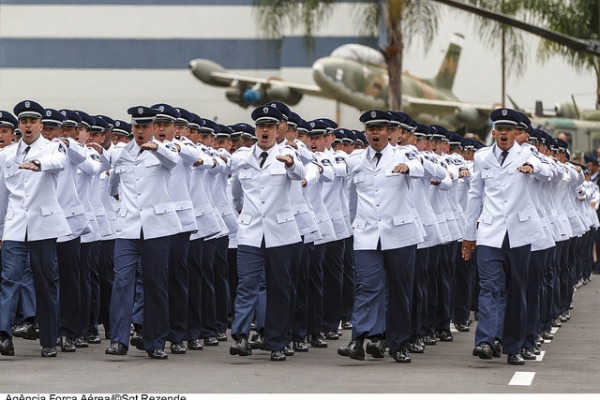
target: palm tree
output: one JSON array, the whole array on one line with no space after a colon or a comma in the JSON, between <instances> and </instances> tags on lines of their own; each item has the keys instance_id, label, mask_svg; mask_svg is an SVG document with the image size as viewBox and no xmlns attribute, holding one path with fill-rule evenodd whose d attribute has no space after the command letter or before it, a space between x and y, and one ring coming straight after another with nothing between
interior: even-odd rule
<instances>
[{"instance_id":1,"label":"palm tree","mask_svg":"<svg viewBox=\"0 0 600 400\"><path fill-rule=\"evenodd\" d=\"M431 42L437 30L438 24L438 9L436 4L429 0L374 0L359 3L355 6L361 9L357 16L363 32L373 36L381 33L380 27L384 26L387 42L381 50L385 58L387 66L390 86L388 103L391 110L400 110L402 103L401 75L405 42L410 45L412 39L416 37L422 38L425 44ZM253 0L257 10L258 22L268 37L280 37L284 34L287 27L299 25L304 29L304 35L307 45L311 46L315 29L321 23L331 16L334 1L330 0L321 1L307 0L294 1L284 0Z\"/></svg>"},{"instance_id":2,"label":"palm tree","mask_svg":"<svg viewBox=\"0 0 600 400\"><path fill-rule=\"evenodd\" d=\"M523 38L522 31L484 17L468 13L468 17L474 21L476 30L477 30L482 42L487 44L491 49L500 51L501 57L501 100L502 106L505 106L506 94L506 81L508 76L522 77L526 67L526 61L527 47ZM492 11L499 12L511 16L521 16L525 15L525 3L521 0L469 0L468 2L478 7Z\"/></svg>"},{"instance_id":3,"label":"palm tree","mask_svg":"<svg viewBox=\"0 0 600 400\"><path fill-rule=\"evenodd\" d=\"M545 23L545 28L581 39L598 41L600 37L600 0L576 0L570 1L548 0L526 0L526 5L530 12L540 18ZM600 109L600 57L576 51L566 46L546 40L541 40L538 50L538 54L541 60L545 61L554 56L562 57L577 70L594 70L597 79L596 98L596 109Z\"/></svg>"}]
</instances>

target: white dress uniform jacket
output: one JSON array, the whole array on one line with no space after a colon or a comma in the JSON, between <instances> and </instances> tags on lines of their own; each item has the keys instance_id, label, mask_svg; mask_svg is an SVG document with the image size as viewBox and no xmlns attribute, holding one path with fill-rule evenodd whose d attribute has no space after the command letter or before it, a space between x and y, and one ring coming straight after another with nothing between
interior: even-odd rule
<instances>
[{"instance_id":1,"label":"white dress uniform jacket","mask_svg":"<svg viewBox=\"0 0 600 400\"><path fill-rule=\"evenodd\" d=\"M275 247L301 242L301 237L294 216L289 196L290 192L291 180L301 180L304 174L304 168L293 148L275 146L267 151L268 155L261 169L257 156L263 151L254 144L248 151L234 153L232 160L232 194L236 209L244 201L238 221L239 225L237 238L238 244L256 247L260 247L264 238L266 247ZM295 160L292 167L286 169L285 164L275 159L277 155L289 155Z\"/></svg>"},{"instance_id":2,"label":"white dress uniform jacket","mask_svg":"<svg viewBox=\"0 0 600 400\"><path fill-rule=\"evenodd\" d=\"M117 219L117 239L140 239L142 230L144 239L150 239L168 236L181 232L181 225L173 204L168 194L168 188L170 177L170 171L179 163L179 157L176 149L155 141L158 147L156 151L144 151L140 153L140 148L135 141L130 141L121 152L115 162L114 171L110 179L111 195L119 194L122 204Z\"/></svg>"},{"instance_id":3,"label":"white dress uniform jacket","mask_svg":"<svg viewBox=\"0 0 600 400\"><path fill-rule=\"evenodd\" d=\"M7 147L2 153L4 160L0 174L0 218L2 230L2 240L8 240L24 242L26 237L28 241L34 241L61 237L71 233L69 226L57 198L57 174L63 170L67 162L66 151L62 144L51 142L41 136L31 144L29 152L25 154L26 144L21 141L16 145ZM39 160L41 164L41 171L32 171L19 169L20 164L34 160Z\"/></svg>"},{"instance_id":4,"label":"white dress uniform jacket","mask_svg":"<svg viewBox=\"0 0 600 400\"><path fill-rule=\"evenodd\" d=\"M181 159L171 171L171 177L169 181L169 196L174 205L178 217L182 227L182 232L193 232L197 231L197 227L193 205L191 200L189 187L192 165L197 159L197 152L193 144L187 145L176 139L173 144L179 146L179 155ZM165 141L165 145L169 142Z\"/></svg>"},{"instance_id":5,"label":"white dress uniform jacket","mask_svg":"<svg viewBox=\"0 0 600 400\"><path fill-rule=\"evenodd\" d=\"M539 240L544 234L541 224L530 194L528 181L537 177L543 180L550 178L550 173L541 167L541 162L528 151L524 151L519 144L515 142L502 166L494 151L501 152L494 143L491 147L483 148L475 153L474 164L474 170L469 191L466 217L467 221L464 240L476 241L478 245L501 248L507 232L511 248L527 245ZM533 173L530 175L519 172L517 168L528 162L533 168Z\"/></svg>"},{"instance_id":6,"label":"white dress uniform jacket","mask_svg":"<svg viewBox=\"0 0 600 400\"><path fill-rule=\"evenodd\" d=\"M423 242L423 237L412 212L412 206L409 195L409 177L422 177L424 173L423 167L419 160L408 160L404 153L396 151L388 144L381 152L382 156L376 167L372 162L375 151L370 147L357 156L349 158L349 169L353 184L353 189L357 194L357 207L356 216L353 222L355 250L376 250L380 241L382 250L386 250L399 248L417 244ZM409 176L392 172L395 166L402 163L407 164L409 168Z\"/></svg>"},{"instance_id":7,"label":"white dress uniform jacket","mask_svg":"<svg viewBox=\"0 0 600 400\"><path fill-rule=\"evenodd\" d=\"M76 149L82 149L78 152L67 152L68 161L65 165L64 169L58 173L57 180L57 194L59 203L62 208L70 228L71 234L57 239L57 242L64 242L72 240L90 232L91 226L87 217L85 208L79 197L75 183L78 165L86 160L86 153L84 148L80 147L74 139L64 139L69 141L69 149L72 145ZM54 139L53 142L60 143L60 139Z\"/></svg>"}]
</instances>

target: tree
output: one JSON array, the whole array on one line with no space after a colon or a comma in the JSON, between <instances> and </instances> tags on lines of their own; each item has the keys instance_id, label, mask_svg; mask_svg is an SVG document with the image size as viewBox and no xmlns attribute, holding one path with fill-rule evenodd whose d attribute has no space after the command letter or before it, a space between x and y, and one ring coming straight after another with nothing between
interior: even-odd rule
<instances>
[{"instance_id":1,"label":"tree","mask_svg":"<svg viewBox=\"0 0 600 400\"><path fill-rule=\"evenodd\" d=\"M600 40L600 0L573 0L569 1L549 0L525 0L526 5L530 12L543 20L545 28L578 38L588 40ZM562 57L578 71L591 69L595 72L597 81L596 86L596 109L600 109L600 57L581 52L560 44L546 40L541 40L538 50L538 54L541 60L545 61L554 56Z\"/></svg>"},{"instance_id":2,"label":"tree","mask_svg":"<svg viewBox=\"0 0 600 400\"><path fill-rule=\"evenodd\" d=\"M409 45L413 39L420 36L426 44L431 42L437 30L439 17L437 5L429 0L374 0L359 3L355 6L360 8L361 12L357 14L362 31L371 35L376 35L381 32L380 27L384 26L387 42L381 50L385 58L387 66L390 86L388 104L391 110L401 110L402 100L401 75L405 42ZM330 0L321 1L311 0L290 1L286 0L254 0L257 11L258 21L264 33L271 37L280 37L284 34L287 27L299 25L304 29L304 35L307 45L311 45L316 27L331 15L334 1Z\"/></svg>"},{"instance_id":3,"label":"tree","mask_svg":"<svg viewBox=\"0 0 600 400\"><path fill-rule=\"evenodd\" d=\"M523 38L522 32L517 29L484 17L468 14L470 19L474 21L477 30L483 43L486 43L491 49L500 50L501 58L501 102L503 107L505 105L506 95L506 80L508 76L522 77L526 67L526 61L527 47ZM478 7L492 11L499 12L510 16L525 15L525 3L521 0L469 0L468 2Z\"/></svg>"}]
</instances>

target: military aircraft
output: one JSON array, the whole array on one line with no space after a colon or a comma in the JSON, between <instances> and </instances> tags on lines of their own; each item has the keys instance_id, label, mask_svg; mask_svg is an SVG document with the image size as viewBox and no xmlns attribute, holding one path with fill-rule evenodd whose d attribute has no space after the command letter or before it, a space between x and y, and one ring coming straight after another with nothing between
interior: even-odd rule
<instances>
[{"instance_id":1,"label":"military aircraft","mask_svg":"<svg viewBox=\"0 0 600 400\"><path fill-rule=\"evenodd\" d=\"M536 102L535 109L531 118L532 124L537 127L540 127L552 135L556 137L560 132L564 133L567 137L571 151L576 154L596 149L600 146L600 110L583 110L579 108L573 97L572 102L557 103L551 111L545 111L541 101Z\"/></svg>"},{"instance_id":2,"label":"military aircraft","mask_svg":"<svg viewBox=\"0 0 600 400\"><path fill-rule=\"evenodd\" d=\"M375 49L357 44L345 44L334 50L330 56L316 60L312 67L315 85L302 84L283 81L278 78L265 79L239 75L228 71L213 61L202 59L193 59L188 66L195 77L207 84L226 88L226 98L244 108L277 100L294 106L306 95L333 99L361 110L376 109L387 109L388 89L388 73L383 55ZM493 107L489 104L463 103L452 93L452 89L461 51L462 34L455 34L450 43L437 75L429 79L420 78L405 72L402 76L403 110L421 122L431 124L436 123L445 125L455 129L466 127L473 129L487 127L489 112Z\"/></svg>"}]
</instances>

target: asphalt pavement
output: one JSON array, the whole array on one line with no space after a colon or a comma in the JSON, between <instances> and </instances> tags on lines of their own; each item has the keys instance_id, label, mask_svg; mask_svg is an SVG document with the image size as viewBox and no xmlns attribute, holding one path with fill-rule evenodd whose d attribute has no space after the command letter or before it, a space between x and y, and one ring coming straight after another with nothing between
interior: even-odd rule
<instances>
[{"instance_id":1,"label":"asphalt pavement","mask_svg":"<svg viewBox=\"0 0 600 400\"><path fill-rule=\"evenodd\" d=\"M298 353L284 362L270 362L269 352L257 350L251 357L229 356L230 339L216 347L206 347L201 351L189 351L184 355L169 354L169 360L150 360L145 353L134 348L124 357L107 356L103 353L109 341L70 353L59 353L56 359L42 359L38 342L14 338L16 357L0 356L0 393L257 393L417 393L498 393L502 394L529 393L600 393L600 276L594 275L595 279L575 292L574 307L571 320L556 330L556 339L543 345L540 361L529 361L523 366L511 366L506 363L506 356L485 361L472 356L475 321L468 333L454 332L454 341L427 347L425 353L412 355L412 364L397 364L390 357L357 361L338 356L335 350L350 341L350 331L344 331L341 340L329 342L328 349L312 349L307 353Z\"/></svg>"}]
</instances>

